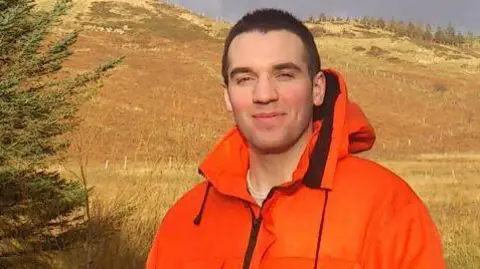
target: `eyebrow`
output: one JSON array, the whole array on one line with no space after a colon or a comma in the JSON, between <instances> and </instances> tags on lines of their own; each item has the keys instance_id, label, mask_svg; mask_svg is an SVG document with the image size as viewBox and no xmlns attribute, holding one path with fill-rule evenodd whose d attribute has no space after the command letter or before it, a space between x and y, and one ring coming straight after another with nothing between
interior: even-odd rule
<instances>
[{"instance_id":1,"label":"eyebrow","mask_svg":"<svg viewBox=\"0 0 480 269\"><path fill-rule=\"evenodd\" d=\"M230 73L230 78L232 78L236 75L242 73L253 73L253 70L251 68L245 67L235 67L237 68L233 68Z\"/></svg>"},{"instance_id":2,"label":"eyebrow","mask_svg":"<svg viewBox=\"0 0 480 269\"><path fill-rule=\"evenodd\" d=\"M281 70L290 69L296 71L301 72L302 70L299 66L291 62L285 62L287 63L283 63L277 64L273 66L273 70L277 71ZM236 75L242 73L253 73L253 71L251 68L247 67L235 67L237 68L233 68L230 73L230 78L232 78Z\"/></svg>"},{"instance_id":3,"label":"eyebrow","mask_svg":"<svg viewBox=\"0 0 480 269\"><path fill-rule=\"evenodd\" d=\"M302 70L299 66L291 62L285 62L287 63L283 63L275 65L274 64L273 70L279 71L278 70L290 69L296 71L301 72Z\"/></svg>"}]
</instances>

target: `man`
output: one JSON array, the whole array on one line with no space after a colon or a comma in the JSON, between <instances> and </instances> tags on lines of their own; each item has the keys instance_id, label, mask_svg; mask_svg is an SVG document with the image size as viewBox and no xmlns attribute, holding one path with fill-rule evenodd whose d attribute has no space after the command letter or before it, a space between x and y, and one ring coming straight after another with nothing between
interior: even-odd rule
<instances>
[{"instance_id":1,"label":"man","mask_svg":"<svg viewBox=\"0 0 480 269\"><path fill-rule=\"evenodd\" d=\"M236 124L212 150L200 166L199 170L206 180L184 195L167 213L155 237L147 262L147 268L265 268L392 269L445 268L439 234L423 203L403 180L382 166L352 155L372 148L375 138L374 131L358 106L348 101L346 85L339 73L332 70L321 70L319 56L312 35L304 25L289 13L273 9L260 9L245 15L231 30L225 42L222 72L224 78L226 107L233 113Z\"/></svg>"}]
</instances>

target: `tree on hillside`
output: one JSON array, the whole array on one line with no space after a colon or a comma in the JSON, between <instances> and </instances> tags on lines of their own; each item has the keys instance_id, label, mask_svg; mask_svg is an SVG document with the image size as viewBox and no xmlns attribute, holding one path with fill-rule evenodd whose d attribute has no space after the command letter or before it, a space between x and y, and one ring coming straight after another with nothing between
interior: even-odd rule
<instances>
[{"instance_id":1,"label":"tree on hillside","mask_svg":"<svg viewBox=\"0 0 480 269\"><path fill-rule=\"evenodd\" d=\"M381 17L377 20L376 25L377 27L383 29L387 26L386 25L385 20Z\"/></svg>"},{"instance_id":2,"label":"tree on hillside","mask_svg":"<svg viewBox=\"0 0 480 269\"><path fill-rule=\"evenodd\" d=\"M466 39L464 35L463 36L462 32L458 32L455 36L455 43L457 46L461 46L465 44L466 43Z\"/></svg>"},{"instance_id":3,"label":"tree on hillside","mask_svg":"<svg viewBox=\"0 0 480 269\"><path fill-rule=\"evenodd\" d=\"M94 71L63 79L57 78L63 62L71 55L69 48L76 40L77 33L73 32L64 36L50 44L46 41L53 27L60 22L59 18L66 13L71 4L69 0L58 0L50 12L34 10L35 2L31 0L0 0L0 190L0 268L17 268L21 265L30 268L41 268L37 263L39 257L52 250L64 247L70 243L66 238L72 231L72 220L80 221L82 217L79 213L85 204L85 188L79 182L66 180L57 171L50 169L57 156L67 148L68 144L63 135L72 130L78 122L75 114L80 104L88 98L86 89L90 89L104 75L107 70L115 66L121 59L116 59L101 66ZM28 260L35 262L35 266L28 265Z\"/></svg>"},{"instance_id":4,"label":"tree on hillside","mask_svg":"<svg viewBox=\"0 0 480 269\"><path fill-rule=\"evenodd\" d=\"M454 44L456 39L456 31L452 23L449 23L446 28L444 32L445 34L445 39L446 43L450 44Z\"/></svg>"},{"instance_id":5,"label":"tree on hillside","mask_svg":"<svg viewBox=\"0 0 480 269\"><path fill-rule=\"evenodd\" d=\"M425 28L424 32L422 36L422 38L424 41L431 42L433 39L432 28L430 24L427 24Z\"/></svg>"},{"instance_id":6,"label":"tree on hillside","mask_svg":"<svg viewBox=\"0 0 480 269\"><path fill-rule=\"evenodd\" d=\"M392 32L395 32L396 24L397 23L393 17L388 21L386 28L387 27L388 30Z\"/></svg>"},{"instance_id":7,"label":"tree on hillside","mask_svg":"<svg viewBox=\"0 0 480 269\"><path fill-rule=\"evenodd\" d=\"M403 36L407 36L407 26L403 20L400 20L397 24L395 32L398 34L396 35Z\"/></svg>"},{"instance_id":8,"label":"tree on hillside","mask_svg":"<svg viewBox=\"0 0 480 269\"><path fill-rule=\"evenodd\" d=\"M473 32L471 31L470 30L467 34L466 38L465 38L467 43L468 43L469 46L473 46L475 42L475 36Z\"/></svg>"},{"instance_id":9,"label":"tree on hillside","mask_svg":"<svg viewBox=\"0 0 480 269\"><path fill-rule=\"evenodd\" d=\"M434 41L437 43L445 43L446 41L446 37L444 32L442 28L441 27L437 27L437 29L434 35Z\"/></svg>"},{"instance_id":10,"label":"tree on hillside","mask_svg":"<svg viewBox=\"0 0 480 269\"><path fill-rule=\"evenodd\" d=\"M325 13L321 13L319 17L319 21L322 22L326 22L327 21L327 17Z\"/></svg>"},{"instance_id":11,"label":"tree on hillside","mask_svg":"<svg viewBox=\"0 0 480 269\"><path fill-rule=\"evenodd\" d=\"M367 16L362 16L360 20L360 22L362 25L369 26L369 17Z\"/></svg>"},{"instance_id":12,"label":"tree on hillside","mask_svg":"<svg viewBox=\"0 0 480 269\"><path fill-rule=\"evenodd\" d=\"M414 35L416 39L421 40L424 34L426 27L421 21L417 21L414 25L415 25L415 33Z\"/></svg>"},{"instance_id":13,"label":"tree on hillside","mask_svg":"<svg viewBox=\"0 0 480 269\"><path fill-rule=\"evenodd\" d=\"M415 38L416 36L416 28L414 24L410 21L407 26L406 32L408 37Z\"/></svg>"},{"instance_id":14,"label":"tree on hillside","mask_svg":"<svg viewBox=\"0 0 480 269\"><path fill-rule=\"evenodd\" d=\"M366 16L361 17L358 17L354 20L367 28L374 27L387 30L393 32L398 37L408 36L413 39L422 40L427 42L431 42L454 45L464 45L473 46L479 43L478 39L474 34L470 32L466 36L460 32L457 32L451 22L445 29L438 27L434 33L430 24L425 25L419 21L415 22L410 21L406 22L402 20L395 20L393 17L386 22L382 17L377 18Z\"/></svg>"}]
</instances>

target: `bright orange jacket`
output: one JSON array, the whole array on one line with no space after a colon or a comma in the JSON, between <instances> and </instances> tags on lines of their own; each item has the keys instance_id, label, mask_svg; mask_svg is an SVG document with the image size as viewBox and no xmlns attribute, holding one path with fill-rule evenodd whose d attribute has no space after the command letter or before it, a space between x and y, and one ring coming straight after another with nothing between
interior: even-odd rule
<instances>
[{"instance_id":1,"label":"bright orange jacket","mask_svg":"<svg viewBox=\"0 0 480 269\"><path fill-rule=\"evenodd\" d=\"M366 269L445 269L440 236L424 204L409 186L395 174L375 163L352 155L371 148L375 139L374 131L358 106L348 101L345 83L338 73L332 70L325 70L327 81L327 91L324 105L314 111L314 133L293 175L292 181L273 188L262 207L258 206L247 191L246 176L249 160L247 145L236 127L226 134L200 166L199 170L206 180L184 195L167 213L156 235L147 260L147 269L193 268L200 269L236 268L273 269L291 268Z\"/></svg>"}]
</instances>

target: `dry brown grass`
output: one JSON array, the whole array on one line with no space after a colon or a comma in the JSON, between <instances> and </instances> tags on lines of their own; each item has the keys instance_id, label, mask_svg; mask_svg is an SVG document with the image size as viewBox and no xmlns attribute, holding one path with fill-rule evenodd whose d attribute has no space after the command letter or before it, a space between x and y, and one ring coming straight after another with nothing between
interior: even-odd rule
<instances>
[{"instance_id":1,"label":"dry brown grass","mask_svg":"<svg viewBox=\"0 0 480 269\"><path fill-rule=\"evenodd\" d=\"M419 158L413 161L400 161L386 162L385 164L406 178L427 204L433 217L437 224L443 237L445 255L449 268L479 268L480 264L480 210L480 163L477 156L466 156L459 158L441 158L436 156L432 158Z\"/></svg>"},{"instance_id":2,"label":"dry brown grass","mask_svg":"<svg viewBox=\"0 0 480 269\"><path fill-rule=\"evenodd\" d=\"M200 180L195 166L165 164L149 169L105 169L101 167L89 167L88 174L89 182L94 188L92 195L92 233L95 239L91 246L90 269L100 268L119 269L143 268L148 250L155 231L166 211L178 198ZM480 195L480 161L478 156L458 156L448 157L436 156L419 156L415 159L380 162L405 178L427 204L434 219L438 225L444 241L445 256L450 269L476 269L480 264ZM86 252L77 250L73 253L62 253L55 268L84 268L87 257Z\"/></svg>"},{"instance_id":3,"label":"dry brown grass","mask_svg":"<svg viewBox=\"0 0 480 269\"><path fill-rule=\"evenodd\" d=\"M130 168L126 170L118 168L90 167L86 170L89 183L93 188L91 195L91 218L89 228L92 238L91 242L88 247L79 248L69 251L58 253L54 267L60 269L73 268L84 268L88 260L91 269L118 268L142 268L144 264L155 231L160 223L163 216L175 201L192 186L199 181L200 177L195 174L195 167L183 165L166 164L146 169L136 169Z\"/></svg>"}]
</instances>

